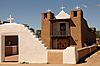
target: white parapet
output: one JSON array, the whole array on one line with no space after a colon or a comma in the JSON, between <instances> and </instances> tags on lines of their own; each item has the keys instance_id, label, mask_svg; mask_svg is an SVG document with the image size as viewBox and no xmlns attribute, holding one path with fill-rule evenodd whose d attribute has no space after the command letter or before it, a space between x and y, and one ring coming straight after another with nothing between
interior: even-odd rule
<instances>
[{"instance_id":1,"label":"white parapet","mask_svg":"<svg viewBox=\"0 0 100 66\"><path fill-rule=\"evenodd\" d=\"M76 64L78 61L78 52L77 52L75 47L68 47L64 50L63 51L63 64Z\"/></svg>"},{"instance_id":2,"label":"white parapet","mask_svg":"<svg viewBox=\"0 0 100 66\"><path fill-rule=\"evenodd\" d=\"M33 33L29 31L28 28L23 26L24 25L13 23L10 23L6 24L0 25L0 62L5 61L5 36L18 36L18 50L19 54L18 59L19 64L21 62L36 63L47 63L47 48L43 45L42 45L41 41L38 40L38 38L34 38L36 37L32 34ZM13 52L15 55L16 48L17 47L13 47Z\"/></svg>"}]
</instances>

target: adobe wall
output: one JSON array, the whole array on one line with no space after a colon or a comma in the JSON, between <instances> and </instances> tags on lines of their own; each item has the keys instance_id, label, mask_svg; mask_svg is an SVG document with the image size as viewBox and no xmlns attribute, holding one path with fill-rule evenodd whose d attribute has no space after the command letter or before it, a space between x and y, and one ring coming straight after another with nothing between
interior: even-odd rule
<instances>
[{"instance_id":1,"label":"adobe wall","mask_svg":"<svg viewBox=\"0 0 100 66\"><path fill-rule=\"evenodd\" d=\"M50 20L51 22L52 27L51 25L52 31L51 30L52 34L53 35L57 36L55 35L61 35L60 31L59 27L60 29L60 23L65 23L66 25L66 35L68 35L69 37L70 32L69 28L70 28L69 24L70 26L69 22L70 24L70 20L65 20L61 19L63 20Z\"/></svg>"},{"instance_id":2,"label":"adobe wall","mask_svg":"<svg viewBox=\"0 0 100 66\"><path fill-rule=\"evenodd\" d=\"M82 48L82 38L81 33L82 35L81 26L81 20L83 16L82 11L80 10L72 10L70 14L72 22L71 20L71 24L70 29L71 39L71 43L69 43L73 45L77 47L75 48ZM77 11L77 16L75 18L74 15L74 11Z\"/></svg>"},{"instance_id":3,"label":"adobe wall","mask_svg":"<svg viewBox=\"0 0 100 66\"><path fill-rule=\"evenodd\" d=\"M93 46L89 46L90 50L90 53L95 52L97 50L97 46L95 45L91 45Z\"/></svg>"},{"instance_id":4,"label":"adobe wall","mask_svg":"<svg viewBox=\"0 0 100 66\"><path fill-rule=\"evenodd\" d=\"M87 56L88 55L89 55L97 50L97 46L95 45L91 45L93 46L83 47L85 48L76 49L76 47L67 47L66 49L62 50L48 50L48 64L77 64L78 61L83 58Z\"/></svg>"},{"instance_id":5,"label":"adobe wall","mask_svg":"<svg viewBox=\"0 0 100 66\"><path fill-rule=\"evenodd\" d=\"M80 49L77 49L79 59L80 59L87 56L88 55L96 51L97 50L97 46L96 45L92 45L92 46L85 47Z\"/></svg>"},{"instance_id":6,"label":"adobe wall","mask_svg":"<svg viewBox=\"0 0 100 66\"><path fill-rule=\"evenodd\" d=\"M52 32L53 30L52 35L60 35L60 30L57 28L60 28L59 22L58 21L53 23L52 24L53 27L51 28L53 29Z\"/></svg>"},{"instance_id":7,"label":"adobe wall","mask_svg":"<svg viewBox=\"0 0 100 66\"><path fill-rule=\"evenodd\" d=\"M41 16L41 22L42 20L41 25L41 38L43 42L44 42L48 49L49 47L50 49L51 38L50 40L51 35L50 37L51 33L50 34L51 29L51 24L49 20L53 18L54 17L53 13L49 12L45 12L47 13L42 13Z\"/></svg>"},{"instance_id":8,"label":"adobe wall","mask_svg":"<svg viewBox=\"0 0 100 66\"><path fill-rule=\"evenodd\" d=\"M89 28L86 20L84 19L82 19L82 39L83 43L82 41L83 47L85 46L89 46L95 43L96 43L96 33L95 35L96 29L94 28Z\"/></svg>"},{"instance_id":9,"label":"adobe wall","mask_svg":"<svg viewBox=\"0 0 100 66\"><path fill-rule=\"evenodd\" d=\"M86 47L84 48L78 49L78 53L79 59L83 58L84 57L89 54L90 54L90 48Z\"/></svg>"},{"instance_id":10,"label":"adobe wall","mask_svg":"<svg viewBox=\"0 0 100 66\"><path fill-rule=\"evenodd\" d=\"M22 62L35 63L47 63L47 49L42 42L43 41L39 41L38 37L37 39L35 35L33 35L33 31L32 33L28 28L23 25L14 23L8 23L6 24L0 25L0 50L1 48L0 53L0 62L4 61L5 59L4 60L5 54L5 43L4 39L5 41L4 37L7 36L12 36L17 35L18 37L18 44L19 48L18 49L19 51L18 62Z\"/></svg>"},{"instance_id":11,"label":"adobe wall","mask_svg":"<svg viewBox=\"0 0 100 66\"><path fill-rule=\"evenodd\" d=\"M77 63L79 59L78 58L78 53L76 49L76 47L68 47L64 50L63 51L63 64L76 64Z\"/></svg>"},{"instance_id":12,"label":"adobe wall","mask_svg":"<svg viewBox=\"0 0 100 66\"><path fill-rule=\"evenodd\" d=\"M75 46L77 48L81 48L87 46L89 46L95 43L96 43L96 34L95 33L96 29L94 28L89 28L87 22L83 17L83 13L81 9L77 10L72 10L70 16L71 14L71 20L73 21L70 22L71 26L70 28L71 34L71 44ZM75 18L74 13L76 11L77 11L77 15Z\"/></svg>"},{"instance_id":13,"label":"adobe wall","mask_svg":"<svg viewBox=\"0 0 100 66\"><path fill-rule=\"evenodd\" d=\"M63 62L63 50L48 50L48 64L62 64Z\"/></svg>"}]
</instances>

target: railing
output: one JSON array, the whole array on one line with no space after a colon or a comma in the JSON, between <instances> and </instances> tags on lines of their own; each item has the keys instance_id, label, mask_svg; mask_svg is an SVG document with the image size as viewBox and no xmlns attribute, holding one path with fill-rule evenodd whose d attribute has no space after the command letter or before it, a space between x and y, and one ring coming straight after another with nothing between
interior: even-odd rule
<instances>
[{"instance_id":1,"label":"railing","mask_svg":"<svg viewBox=\"0 0 100 66\"><path fill-rule=\"evenodd\" d=\"M71 35L68 33L59 33L61 34L57 33L59 34L55 33L54 35L54 33L50 36L53 37L67 37Z\"/></svg>"},{"instance_id":2,"label":"railing","mask_svg":"<svg viewBox=\"0 0 100 66\"><path fill-rule=\"evenodd\" d=\"M52 36L69 36L70 32L69 34L69 30L62 31L55 29L54 31L53 29Z\"/></svg>"}]
</instances>

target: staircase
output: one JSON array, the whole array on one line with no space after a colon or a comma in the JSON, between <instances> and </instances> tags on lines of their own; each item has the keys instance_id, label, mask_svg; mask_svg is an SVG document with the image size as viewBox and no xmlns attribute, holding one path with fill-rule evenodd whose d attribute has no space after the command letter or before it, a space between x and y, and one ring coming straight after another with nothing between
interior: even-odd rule
<instances>
[{"instance_id":1,"label":"staircase","mask_svg":"<svg viewBox=\"0 0 100 66\"><path fill-rule=\"evenodd\" d=\"M25 27L26 30L30 33L32 37L36 38L37 41L43 46L47 49L46 45L42 40L42 39L37 37L37 36L33 31L29 29L29 25L28 27L24 25L22 26Z\"/></svg>"}]
</instances>

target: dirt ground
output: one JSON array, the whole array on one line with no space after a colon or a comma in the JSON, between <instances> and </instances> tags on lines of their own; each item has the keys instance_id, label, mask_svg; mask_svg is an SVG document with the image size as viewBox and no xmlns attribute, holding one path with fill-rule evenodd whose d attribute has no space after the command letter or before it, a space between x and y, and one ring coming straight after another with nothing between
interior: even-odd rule
<instances>
[{"instance_id":1,"label":"dirt ground","mask_svg":"<svg viewBox=\"0 0 100 66\"><path fill-rule=\"evenodd\" d=\"M93 54L85 60L85 62L77 64L19 64L16 62L4 62L0 63L0 66L100 66L100 50L99 50ZM9 58L6 59L9 60ZM16 55L16 57L17 57L17 56ZM13 57L12 56L12 58L13 58ZM15 59L15 61L16 61L16 60Z\"/></svg>"}]
</instances>

